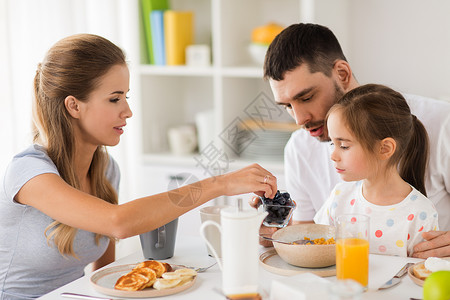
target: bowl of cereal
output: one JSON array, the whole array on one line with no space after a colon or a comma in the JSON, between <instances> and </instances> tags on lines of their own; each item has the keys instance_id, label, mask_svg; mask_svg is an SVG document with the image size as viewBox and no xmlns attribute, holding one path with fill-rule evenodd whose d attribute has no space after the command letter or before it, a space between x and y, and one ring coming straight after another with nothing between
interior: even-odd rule
<instances>
[{"instance_id":1,"label":"bowl of cereal","mask_svg":"<svg viewBox=\"0 0 450 300\"><path fill-rule=\"evenodd\" d=\"M328 267L334 265L336 260L335 251L335 227L327 225L313 224L298 224L285 227L275 232L272 236L273 239L285 242L283 243L274 241L273 244L278 255L286 262L295 266L310 268L317 268Z\"/></svg>"}]
</instances>

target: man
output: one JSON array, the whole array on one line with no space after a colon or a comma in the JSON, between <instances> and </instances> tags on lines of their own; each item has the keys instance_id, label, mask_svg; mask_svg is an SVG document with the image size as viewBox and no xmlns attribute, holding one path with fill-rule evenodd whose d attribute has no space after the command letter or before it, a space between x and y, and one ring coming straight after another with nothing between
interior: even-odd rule
<instances>
[{"instance_id":1,"label":"man","mask_svg":"<svg viewBox=\"0 0 450 300\"><path fill-rule=\"evenodd\" d=\"M278 35L270 45L266 55L264 66L264 78L268 79L276 102L284 107L302 128L294 133L285 148L285 172L287 189L299 207L294 215L295 222L312 222L314 215L326 200L335 184L341 181L330 158L331 148L327 131L324 125L325 116L331 106L345 93L359 85L350 67L334 34L326 27L314 24L300 24L290 25ZM428 132L430 139L430 159L426 177L426 188L428 198L433 201L439 213L439 225L442 231L426 232L422 235L427 241L418 244L414 249L414 257L425 258L431 256L450 256L450 103L409 95L404 95L413 113L422 121Z\"/></svg>"}]
</instances>

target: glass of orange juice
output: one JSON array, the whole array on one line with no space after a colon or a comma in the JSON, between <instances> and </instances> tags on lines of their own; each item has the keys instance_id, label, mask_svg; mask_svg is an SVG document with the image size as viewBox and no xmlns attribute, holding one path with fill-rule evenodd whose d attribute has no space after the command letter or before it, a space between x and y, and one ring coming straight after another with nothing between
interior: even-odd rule
<instances>
[{"instance_id":1,"label":"glass of orange juice","mask_svg":"<svg viewBox=\"0 0 450 300\"><path fill-rule=\"evenodd\" d=\"M367 290L368 284L369 258L369 217L362 214L344 214L337 217L336 250L336 265L337 279L339 280L352 279L358 282Z\"/></svg>"}]
</instances>

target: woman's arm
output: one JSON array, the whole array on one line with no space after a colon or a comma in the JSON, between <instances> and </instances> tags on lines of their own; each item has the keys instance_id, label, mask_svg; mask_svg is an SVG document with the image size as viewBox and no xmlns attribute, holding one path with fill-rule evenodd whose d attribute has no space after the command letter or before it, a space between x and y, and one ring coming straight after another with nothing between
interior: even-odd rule
<instances>
[{"instance_id":1,"label":"woman's arm","mask_svg":"<svg viewBox=\"0 0 450 300\"><path fill-rule=\"evenodd\" d=\"M110 240L108 247L103 255L96 261L92 263L92 271L98 270L102 267L114 262L115 258L115 242L114 240Z\"/></svg>"},{"instance_id":2,"label":"woman's arm","mask_svg":"<svg viewBox=\"0 0 450 300\"><path fill-rule=\"evenodd\" d=\"M210 200L222 195L235 195L254 192L260 195L264 194L268 197L273 197L277 191L276 178L269 172L256 163L240 170L222 175L205 179L196 183L184 186L171 191L138 199L119 205L114 205L71 187L56 174L44 174L34 177L25 184L16 195L15 200L20 203L30 205L41 211L53 219L69 226L118 238L124 238L147 232L163 225L192 209ZM269 175L269 180L265 183L264 177Z\"/></svg>"}]
</instances>

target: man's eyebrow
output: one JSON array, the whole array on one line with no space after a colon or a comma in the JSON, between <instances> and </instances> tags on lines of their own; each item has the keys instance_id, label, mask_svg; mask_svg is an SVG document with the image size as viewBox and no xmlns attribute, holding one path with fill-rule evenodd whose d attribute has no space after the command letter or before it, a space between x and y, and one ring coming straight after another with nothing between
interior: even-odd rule
<instances>
[{"instance_id":1,"label":"man's eyebrow","mask_svg":"<svg viewBox=\"0 0 450 300\"><path fill-rule=\"evenodd\" d=\"M315 87L312 87L305 89L296 94L293 98L295 100L297 100L302 97L311 92L314 88Z\"/></svg>"},{"instance_id":2,"label":"man's eyebrow","mask_svg":"<svg viewBox=\"0 0 450 300\"><path fill-rule=\"evenodd\" d=\"M297 100L301 98L305 95L309 93L313 90L314 90L314 87L310 87L310 88L305 89L296 94L293 98L293 100ZM277 102L275 103L278 105L286 106L290 104L289 103Z\"/></svg>"}]
</instances>

